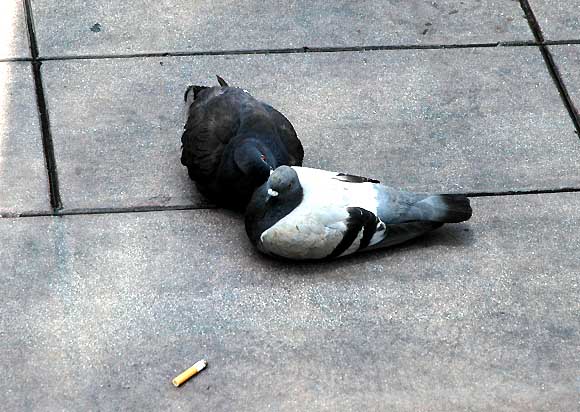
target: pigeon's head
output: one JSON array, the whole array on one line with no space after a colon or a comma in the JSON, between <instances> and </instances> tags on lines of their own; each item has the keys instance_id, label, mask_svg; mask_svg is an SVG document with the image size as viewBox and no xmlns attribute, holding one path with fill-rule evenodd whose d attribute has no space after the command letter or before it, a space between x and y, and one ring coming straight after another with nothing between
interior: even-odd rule
<instances>
[{"instance_id":1,"label":"pigeon's head","mask_svg":"<svg viewBox=\"0 0 580 412\"><path fill-rule=\"evenodd\" d=\"M288 166L280 166L272 172L268 180L268 194L269 198L285 197L296 193L300 193L302 189L296 171L292 168Z\"/></svg>"},{"instance_id":2,"label":"pigeon's head","mask_svg":"<svg viewBox=\"0 0 580 412\"><path fill-rule=\"evenodd\" d=\"M252 183L253 186L257 187L266 182L270 175L272 170L276 167L276 160L274 155L266 148L260 147L253 142L245 142L236 149L234 156L235 163L245 176L245 180Z\"/></svg>"},{"instance_id":3,"label":"pigeon's head","mask_svg":"<svg viewBox=\"0 0 580 412\"><path fill-rule=\"evenodd\" d=\"M263 148L263 149L259 151L259 156L261 161L266 164L269 170L268 174L270 175L274 169L278 166L276 161L276 157L271 151L266 148Z\"/></svg>"}]
</instances>

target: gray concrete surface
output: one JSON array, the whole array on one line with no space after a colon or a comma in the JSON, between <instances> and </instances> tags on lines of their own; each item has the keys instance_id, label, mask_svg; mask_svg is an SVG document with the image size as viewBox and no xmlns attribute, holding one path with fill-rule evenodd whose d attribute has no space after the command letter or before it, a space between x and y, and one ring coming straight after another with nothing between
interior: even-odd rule
<instances>
[{"instance_id":1,"label":"gray concrete surface","mask_svg":"<svg viewBox=\"0 0 580 412\"><path fill-rule=\"evenodd\" d=\"M23 2L19 0L3 0L0 7L0 60L14 58L25 58L30 57L30 51Z\"/></svg>"},{"instance_id":2,"label":"gray concrete surface","mask_svg":"<svg viewBox=\"0 0 580 412\"><path fill-rule=\"evenodd\" d=\"M580 189L580 141L536 46L474 47L422 50L417 47L533 40L518 1L430 1L288 2L164 1L100 2L31 0L41 56L69 56L40 62L65 215L51 217L39 119L44 103L37 104L30 62L0 64L0 409L10 411L145 410L276 411L577 411L580 398L580 301L579 297L580 193L549 193L471 198L475 214L470 222L443 228L412 244L323 264L285 264L260 256L247 241L240 216L222 210L170 211L171 206L210 206L193 189L178 159L183 89L191 82L213 83L216 73L277 106L292 120L305 145L307 165L378 177L396 186L447 192ZM411 49L374 52L305 53L109 59L104 56L132 53L324 46L349 47L369 44ZM22 0L11 0L0 5L0 60L29 56ZM574 22L575 2L529 0L548 40L580 39ZM549 46L576 107L580 107L579 46ZM209 360L208 369L177 390L170 379L201 358ZM157 206L158 212L134 213L118 207ZM27 212L46 216L12 217ZM97 54L89 59L79 59L78 54Z\"/></svg>"},{"instance_id":3,"label":"gray concrete surface","mask_svg":"<svg viewBox=\"0 0 580 412\"><path fill-rule=\"evenodd\" d=\"M68 208L187 204L204 204L204 200L196 193L179 161L181 132L183 123L183 91L188 83L213 84L215 72L276 106L292 121L305 147L305 165L375 177L395 186L427 191L462 192L555 188L580 185L580 145L571 122L536 47L501 48L442 50L410 50L243 56L212 56L49 62L43 65L64 206Z\"/></svg>"},{"instance_id":4,"label":"gray concrete surface","mask_svg":"<svg viewBox=\"0 0 580 412\"><path fill-rule=\"evenodd\" d=\"M528 0L547 40L580 40L580 3L576 0L567 1L555 0Z\"/></svg>"},{"instance_id":5,"label":"gray concrete surface","mask_svg":"<svg viewBox=\"0 0 580 412\"><path fill-rule=\"evenodd\" d=\"M534 39L517 2L488 0L474 2L453 0L424 1L418 0L376 2L367 0L354 2L342 0L330 3L324 0L279 2L252 1L248 2L166 0L154 2L143 0L127 2L108 1L92 2L77 0L64 2L55 8L51 0L34 0L33 5L41 55L45 56L62 55L181 51L232 50L269 48L326 47L396 44L478 43Z\"/></svg>"},{"instance_id":6,"label":"gray concrete surface","mask_svg":"<svg viewBox=\"0 0 580 412\"><path fill-rule=\"evenodd\" d=\"M180 163L180 139L184 122L183 95L187 81L187 75L180 76L173 61L165 59L167 66L160 66L160 60L153 59L111 60L60 62L47 62L42 66L49 108L63 201L65 208L86 207L119 207L160 205L207 204L193 188L185 169Z\"/></svg>"},{"instance_id":7,"label":"gray concrete surface","mask_svg":"<svg viewBox=\"0 0 580 412\"><path fill-rule=\"evenodd\" d=\"M45 169L42 141L35 98L34 84L29 63L11 62L0 62L0 215L15 214L31 211L49 210L47 175Z\"/></svg>"},{"instance_id":8,"label":"gray concrete surface","mask_svg":"<svg viewBox=\"0 0 580 412\"><path fill-rule=\"evenodd\" d=\"M576 108L580 108L580 45L565 45L561 46L549 46L563 81L571 97Z\"/></svg>"},{"instance_id":9,"label":"gray concrete surface","mask_svg":"<svg viewBox=\"0 0 580 412\"><path fill-rule=\"evenodd\" d=\"M0 364L4 372L0 382L1 405L8 410L262 410L541 411L572 411L577 406L580 357L578 346L580 316L577 251L580 247L580 193L473 199L475 214L470 223L447 227L407 246L322 264L285 265L262 257L248 244L239 217L223 211L194 211L0 220L0 260L4 299L0 328L4 344ZM210 368L177 390L170 378L202 357L208 359Z\"/></svg>"}]
</instances>

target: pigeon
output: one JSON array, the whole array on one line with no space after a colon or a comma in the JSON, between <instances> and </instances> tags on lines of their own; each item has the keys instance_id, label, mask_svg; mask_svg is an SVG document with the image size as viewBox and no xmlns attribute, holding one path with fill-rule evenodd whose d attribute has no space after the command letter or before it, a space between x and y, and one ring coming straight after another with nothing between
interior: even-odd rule
<instances>
[{"instance_id":1,"label":"pigeon","mask_svg":"<svg viewBox=\"0 0 580 412\"><path fill-rule=\"evenodd\" d=\"M277 257L296 260L329 259L348 255L360 251L377 249L402 243L431 231L447 223L455 223L468 220L472 214L469 200L466 196L458 194L425 194L402 191L380 184L378 180L304 167L280 166L272 173L267 181L256 190L248 205L245 216L246 231L251 242L263 253Z\"/></svg>"},{"instance_id":2,"label":"pigeon","mask_svg":"<svg viewBox=\"0 0 580 412\"><path fill-rule=\"evenodd\" d=\"M206 197L220 206L243 211L255 189L267 180L272 170L282 165L301 165L304 157L303 147L292 125L286 117L269 105L256 99L243 89L230 86L218 75L218 87L189 86L185 93L186 103L193 98L188 110L188 117L181 140L182 144L181 163L187 167L190 178L194 180L199 191Z\"/></svg>"}]
</instances>

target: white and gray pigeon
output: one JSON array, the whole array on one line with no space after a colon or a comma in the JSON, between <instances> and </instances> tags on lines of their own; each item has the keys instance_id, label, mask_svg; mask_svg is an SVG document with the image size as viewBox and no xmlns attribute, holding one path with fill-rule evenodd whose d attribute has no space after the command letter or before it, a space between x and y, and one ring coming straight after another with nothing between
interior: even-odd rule
<instances>
[{"instance_id":1,"label":"white and gray pigeon","mask_svg":"<svg viewBox=\"0 0 580 412\"><path fill-rule=\"evenodd\" d=\"M431 231L447 223L455 223L467 220L473 215L469 200L465 195L453 194L442 195L413 193L394 189L380 184L377 180L305 167L280 166L272 173L267 181L255 191L247 208L245 218L246 230L251 242L262 252L273 256L296 260L327 259L348 255L360 251L386 247L402 243Z\"/></svg>"}]
</instances>

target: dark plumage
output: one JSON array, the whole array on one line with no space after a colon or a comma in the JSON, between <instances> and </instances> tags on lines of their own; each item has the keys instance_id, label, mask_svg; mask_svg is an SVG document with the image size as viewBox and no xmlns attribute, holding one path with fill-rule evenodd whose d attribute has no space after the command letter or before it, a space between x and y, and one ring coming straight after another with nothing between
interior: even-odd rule
<instances>
[{"instance_id":1,"label":"dark plumage","mask_svg":"<svg viewBox=\"0 0 580 412\"><path fill-rule=\"evenodd\" d=\"M228 86L226 82L218 76L219 87L189 86L185 94L186 101L193 99L188 109L188 118L182 137L182 150L181 163L187 167L190 178L195 181L200 192L208 198L221 206L236 209L244 209L254 190L268 179L271 171L281 165L301 165L304 155L303 148L291 123L279 112L269 105L256 99L243 89Z\"/></svg>"},{"instance_id":2,"label":"dark plumage","mask_svg":"<svg viewBox=\"0 0 580 412\"><path fill-rule=\"evenodd\" d=\"M472 214L469 199L462 195L443 195L414 193L397 190L380 184L375 180L309 168L281 166L274 171L266 182L255 191L246 211L246 231L252 243L265 253L290 259L323 259L339 257L360 251L386 247L405 242L437 228L446 223L454 223L468 220Z\"/></svg>"}]
</instances>

